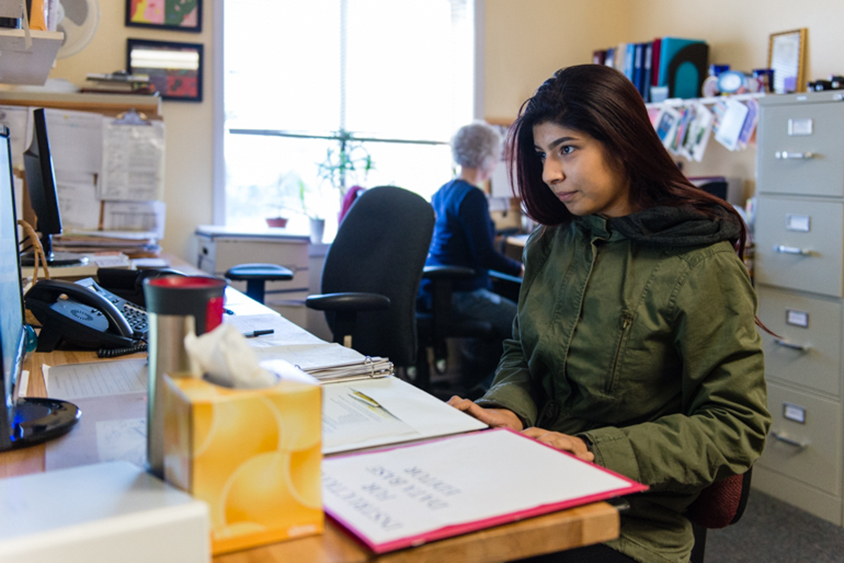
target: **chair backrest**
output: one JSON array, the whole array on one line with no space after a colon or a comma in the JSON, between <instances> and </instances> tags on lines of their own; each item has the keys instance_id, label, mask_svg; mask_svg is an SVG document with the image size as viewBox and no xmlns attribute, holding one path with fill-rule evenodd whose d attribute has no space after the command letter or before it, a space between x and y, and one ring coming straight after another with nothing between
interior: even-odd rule
<instances>
[{"instance_id":1,"label":"chair backrest","mask_svg":"<svg viewBox=\"0 0 844 563\"><path fill-rule=\"evenodd\" d=\"M738 521L744 511L749 494L751 481L752 468L742 475L735 475L723 480L714 483L702 491L700 495L689 507L686 514L692 523L711 529L723 528Z\"/></svg>"},{"instance_id":2,"label":"chair backrest","mask_svg":"<svg viewBox=\"0 0 844 563\"><path fill-rule=\"evenodd\" d=\"M322 277L321 293L357 292L376 293L388 296L392 304L387 310L358 313L353 347L362 353L369 355L387 356L397 365L412 365L416 358L417 336L415 316L416 298L433 231L435 218L433 208L424 198L407 190L391 186L382 186L363 191L348 211L326 256ZM328 324L333 328L332 314L326 313Z\"/></svg>"}]
</instances>

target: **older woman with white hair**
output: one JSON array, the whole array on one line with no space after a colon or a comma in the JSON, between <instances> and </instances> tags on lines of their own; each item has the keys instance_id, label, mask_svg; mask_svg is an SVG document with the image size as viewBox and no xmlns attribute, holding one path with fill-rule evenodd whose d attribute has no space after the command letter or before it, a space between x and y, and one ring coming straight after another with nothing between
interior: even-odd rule
<instances>
[{"instance_id":1,"label":"older woman with white hair","mask_svg":"<svg viewBox=\"0 0 844 563\"><path fill-rule=\"evenodd\" d=\"M523 271L522 264L499 253L494 246L495 226L490 216L488 202L482 187L491 177L502 153L502 137L494 127L484 122L474 122L460 128L451 140L453 161L460 167L459 175L441 187L433 196L431 202L436 214L435 228L426 265L448 265L469 267L475 270L475 276L456 283L452 301L454 315L462 319L484 320L491 323L494 329L493 338L480 347L486 357L479 363L490 366L488 372L468 373L464 370L462 383L469 388L477 384L486 387L491 380L492 372L502 352L503 339L510 337L517 307L514 302L492 292L489 269L520 277ZM423 284L423 297L428 288Z\"/></svg>"}]
</instances>

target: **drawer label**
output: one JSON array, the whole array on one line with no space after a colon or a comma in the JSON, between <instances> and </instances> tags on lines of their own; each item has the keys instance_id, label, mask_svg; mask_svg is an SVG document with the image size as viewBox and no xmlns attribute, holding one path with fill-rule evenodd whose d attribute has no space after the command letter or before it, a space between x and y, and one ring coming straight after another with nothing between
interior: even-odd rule
<instances>
[{"instance_id":1,"label":"drawer label","mask_svg":"<svg viewBox=\"0 0 844 563\"><path fill-rule=\"evenodd\" d=\"M809 317L808 313L804 311L786 309L786 322L787 324L804 328L808 328L808 321Z\"/></svg>"},{"instance_id":2,"label":"drawer label","mask_svg":"<svg viewBox=\"0 0 844 563\"><path fill-rule=\"evenodd\" d=\"M805 136L812 135L813 131L813 120L810 118L801 118L797 119L788 119L788 135L793 136Z\"/></svg>"},{"instance_id":3,"label":"drawer label","mask_svg":"<svg viewBox=\"0 0 844 563\"><path fill-rule=\"evenodd\" d=\"M806 232L810 232L810 216L806 215L790 214L786 214L786 230L793 231Z\"/></svg>"},{"instance_id":4,"label":"drawer label","mask_svg":"<svg viewBox=\"0 0 844 563\"><path fill-rule=\"evenodd\" d=\"M806 409L802 407L789 403L783 403L783 418L802 424L805 424L806 418Z\"/></svg>"}]
</instances>

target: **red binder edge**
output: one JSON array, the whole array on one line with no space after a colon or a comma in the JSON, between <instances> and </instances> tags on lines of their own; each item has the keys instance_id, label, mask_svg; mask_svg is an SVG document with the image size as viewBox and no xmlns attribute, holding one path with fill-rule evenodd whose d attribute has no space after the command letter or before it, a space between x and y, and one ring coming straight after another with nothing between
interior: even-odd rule
<instances>
[{"instance_id":1,"label":"red binder edge","mask_svg":"<svg viewBox=\"0 0 844 563\"><path fill-rule=\"evenodd\" d=\"M589 464L602 471L610 474L626 482L628 485L600 493L559 502L536 506L532 508L465 523L456 525L446 526L420 534L378 544L370 541L355 526L332 513L328 508L324 507L325 513L375 553L384 553L408 547L415 547L430 542L525 519L628 494L645 491L648 487L613 471L594 464ZM445 440L460 439L474 433L465 433L382 449L332 456L332 458L348 457L405 448ZM507 428L495 428L478 432L510 432L528 440L534 439ZM573 457L571 454L558 450L547 444L534 440L538 443L559 453Z\"/></svg>"}]
</instances>

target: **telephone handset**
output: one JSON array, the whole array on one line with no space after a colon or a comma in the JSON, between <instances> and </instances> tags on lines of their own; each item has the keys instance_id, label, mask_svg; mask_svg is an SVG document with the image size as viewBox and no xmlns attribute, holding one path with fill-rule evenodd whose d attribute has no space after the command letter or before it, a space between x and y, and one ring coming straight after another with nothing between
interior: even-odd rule
<instances>
[{"instance_id":1,"label":"telephone handset","mask_svg":"<svg viewBox=\"0 0 844 563\"><path fill-rule=\"evenodd\" d=\"M38 339L38 352L51 352L62 340L73 346L87 349L108 348L127 348L136 344L136 333L124 315L111 301L79 284L60 280L39 280L25 295L25 304L32 312L42 326Z\"/></svg>"}]
</instances>

